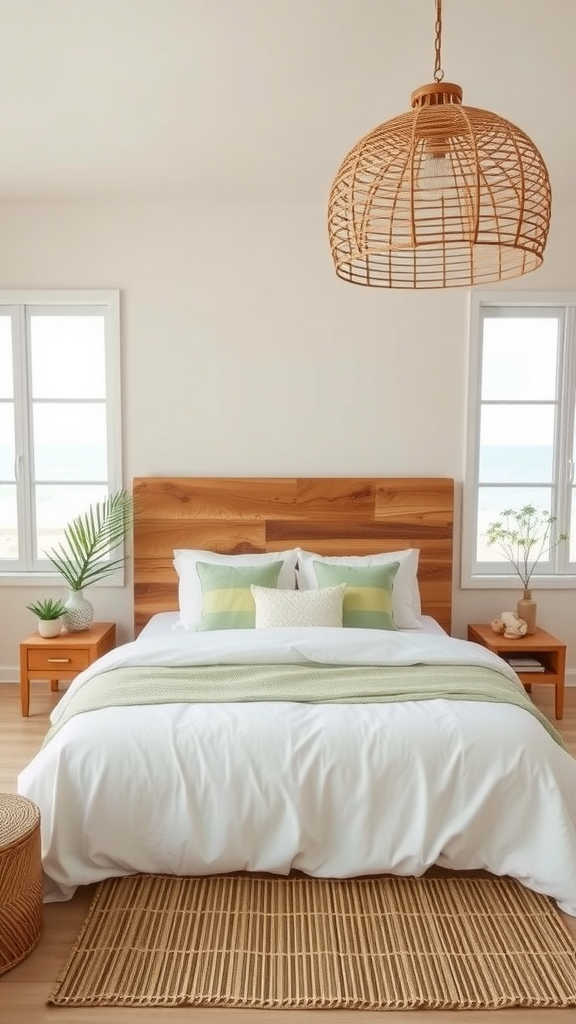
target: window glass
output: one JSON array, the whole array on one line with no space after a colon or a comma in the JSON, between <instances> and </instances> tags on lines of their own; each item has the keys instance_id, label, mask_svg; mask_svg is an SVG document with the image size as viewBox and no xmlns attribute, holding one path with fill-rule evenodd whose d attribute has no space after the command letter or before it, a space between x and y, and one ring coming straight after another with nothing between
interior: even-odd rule
<instances>
[{"instance_id":1,"label":"window glass","mask_svg":"<svg viewBox=\"0 0 576 1024\"><path fill-rule=\"evenodd\" d=\"M555 415L555 406L545 405L499 405L483 405L481 412L479 458L479 481L495 483L538 483L542 482L551 483L553 468Z\"/></svg>"},{"instance_id":2,"label":"window glass","mask_svg":"<svg viewBox=\"0 0 576 1024\"><path fill-rule=\"evenodd\" d=\"M0 314L0 399L13 398L13 374L12 351L11 319L9 316Z\"/></svg>"},{"instance_id":3,"label":"window glass","mask_svg":"<svg viewBox=\"0 0 576 1024\"><path fill-rule=\"evenodd\" d=\"M14 481L15 457L14 414L14 403L10 402L0 403L0 480L5 482L10 481Z\"/></svg>"},{"instance_id":4,"label":"window glass","mask_svg":"<svg viewBox=\"0 0 576 1024\"><path fill-rule=\"evenodd\" d=\"M102 316L88 316L32 314L30 318L30 332L32 375L32 395L34 399L49 398L105 398L106 390L104 320Z\"/></svg>"},{"instance_id":5,"label":"window glass","mask_svg":"<svg viewBox=\"0 0 576 1024\"><path fill-rule=\"evenodd\" d=\"M483 321L481 394L484 401L497 400L550 400L556 397L556 382L558 317L499 317L485 315Z\"/></svg>"},{"instance_id":6,"label":"window glass","mask_svg":"<svg viewBox=\"0 0 576 1024\"><path fill-rule=\"evenodd\" d=\"M519 509L527 505L533 505L538 508L549 510L551 506L551 489L547 487L498 488L480 487L478 491L478 513L476 559L480 562L499 562L506 563L504 557L499 555L496 546L488 546L486 535L489 524L502 520L502 514L507 508Z\"/></svg>"},{"instance_id":7,"label":"window glass","mask_svg":"<svg viewBox=\"0 0 576 1024\"><path fill-rule=\"evenodd\" d=\"M16 487L15 485L0 484L0 559L17 560L19 556L18 537Z\"/></svg>"},{"instance_id":8,"label":"window glass","mask_svg":"<svg viewBox=\"0 0 576 1024\"><path fill-rule=\"evenodd\" d=\"M101 485L83 485L73 486L45 485L36 485L35 492L36 524L35 544L38 558L44 557L46 550L58 545L63 539L63 526L82 513L93 503L100 502L106 498L106 488Z\"/></svg>"},{"instance_id":9,"label":"window glass","mask_svg":"<svg viewBox=\"0 0 576 1024\"><path fill-rule=\"evenodd\" d=\"M39 481L107 481L107 449L106 408L102 403L90 404L49 402L51 403L34 403L33 418L34 429L35 479Z\"/></svg>"}]
</instances>

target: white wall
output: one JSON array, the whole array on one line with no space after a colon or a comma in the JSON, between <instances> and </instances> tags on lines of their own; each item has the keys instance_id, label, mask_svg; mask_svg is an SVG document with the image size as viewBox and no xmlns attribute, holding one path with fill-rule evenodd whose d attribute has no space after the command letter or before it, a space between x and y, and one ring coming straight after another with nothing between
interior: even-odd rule
<instances>
[{"instance_id":1,"label":"white wall","mask_svg":"<svg viewBox=\"0 0 576 1024\"><path fill-rule=\"evenodd\" d=\"M444 475L456 478L458 499L464 474L468 335L466 290L391 292L348 285L336 278L331 265L323 206L296 204L203 205L185 202L165 204L0 204L0 288L119 288L121 292L125 482L142 475ZM514 290L574 290L573 239L576 227L576 207L555 211L545 264L538 272L512 283ZM45 592L40 587L0 587L0 679L17 679L18 641L35 627L25 605ZM486 621L515 604L519 591L459 591L459 510L457 506L453 631L463 637L467 621ZM576 591L538 591L539 622L569 642L569 663L576 669ZM92 588L90 594L98 618L116 620L121 641L132 638L131 578L124 589Z\"/></svg>"}]
</instances>

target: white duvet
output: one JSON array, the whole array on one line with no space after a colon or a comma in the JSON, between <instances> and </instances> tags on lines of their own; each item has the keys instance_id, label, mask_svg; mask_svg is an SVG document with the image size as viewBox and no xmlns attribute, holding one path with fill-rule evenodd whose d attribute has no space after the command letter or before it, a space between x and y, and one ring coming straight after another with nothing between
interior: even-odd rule
<instances>
[{"instance_id":1,"label":"white duvet","mask_svg":"<svg viewBox=\"0 0 576 1024\"><path fill-rule=\"evenodd\" d=\"M242 870L285 874L295 868L314 876L340 877L387 872L418 876L433 864L456 870L479 869L515 877L527 887L554 897L562 909L576 917L576 762L529 712L511 705L437 699L383 704L307 704L284 702L194 704L174 703L107 708L80 714L66 722L19 776L18 791L39 804L42 824L42 851L47 900L69 899L77 886L136 872L198 875ZM74 694L95 674L115 667L139 665L280 664L374 665L473 664L497 669L514 678L504 663L482 647L439 634L313 628L151 635L112 651L76 678L54 711L51 720L57 725Z\"/></svg>"}]
</instances>

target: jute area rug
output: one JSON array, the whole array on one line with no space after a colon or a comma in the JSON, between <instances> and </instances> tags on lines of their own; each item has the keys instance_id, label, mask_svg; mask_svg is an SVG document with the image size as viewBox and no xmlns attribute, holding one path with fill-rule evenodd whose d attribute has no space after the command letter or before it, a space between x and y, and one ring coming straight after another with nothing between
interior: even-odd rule
<instances>
[{"instance_id":1,"label":"jute area rug","mask_svg":"<svg viewBox=\"0 0 576 1024\"><path fill-rule=\"evenodd\" d=\"M60 1006L215 1006L260 1008L437 1009L492 1009L508 1007L565 1007L576 1004L576 944L550 901L507 879L467 877L413 878L384 877L344 880L234 876L195 878L138 875L101 882L80 935L48 1001Z\"/></svg>"}]
</instances>

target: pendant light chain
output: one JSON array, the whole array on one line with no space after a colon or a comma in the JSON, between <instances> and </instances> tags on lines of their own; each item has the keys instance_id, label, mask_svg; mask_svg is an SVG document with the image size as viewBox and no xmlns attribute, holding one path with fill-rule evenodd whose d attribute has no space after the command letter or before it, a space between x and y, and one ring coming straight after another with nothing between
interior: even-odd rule
<instances>
[{"instance_id":1,"label":"pendant light chain","mask_svg":"<svg viewBox=\"0 0 576 1024\"><path fill-rule=\"evenodd\" d=\"M444 77L444 72L441 67L441 43L442 21L442 0L436 0L435 44L435 63L434 80L438 82L442 81Z\"/></svg>"}]
</instances>

